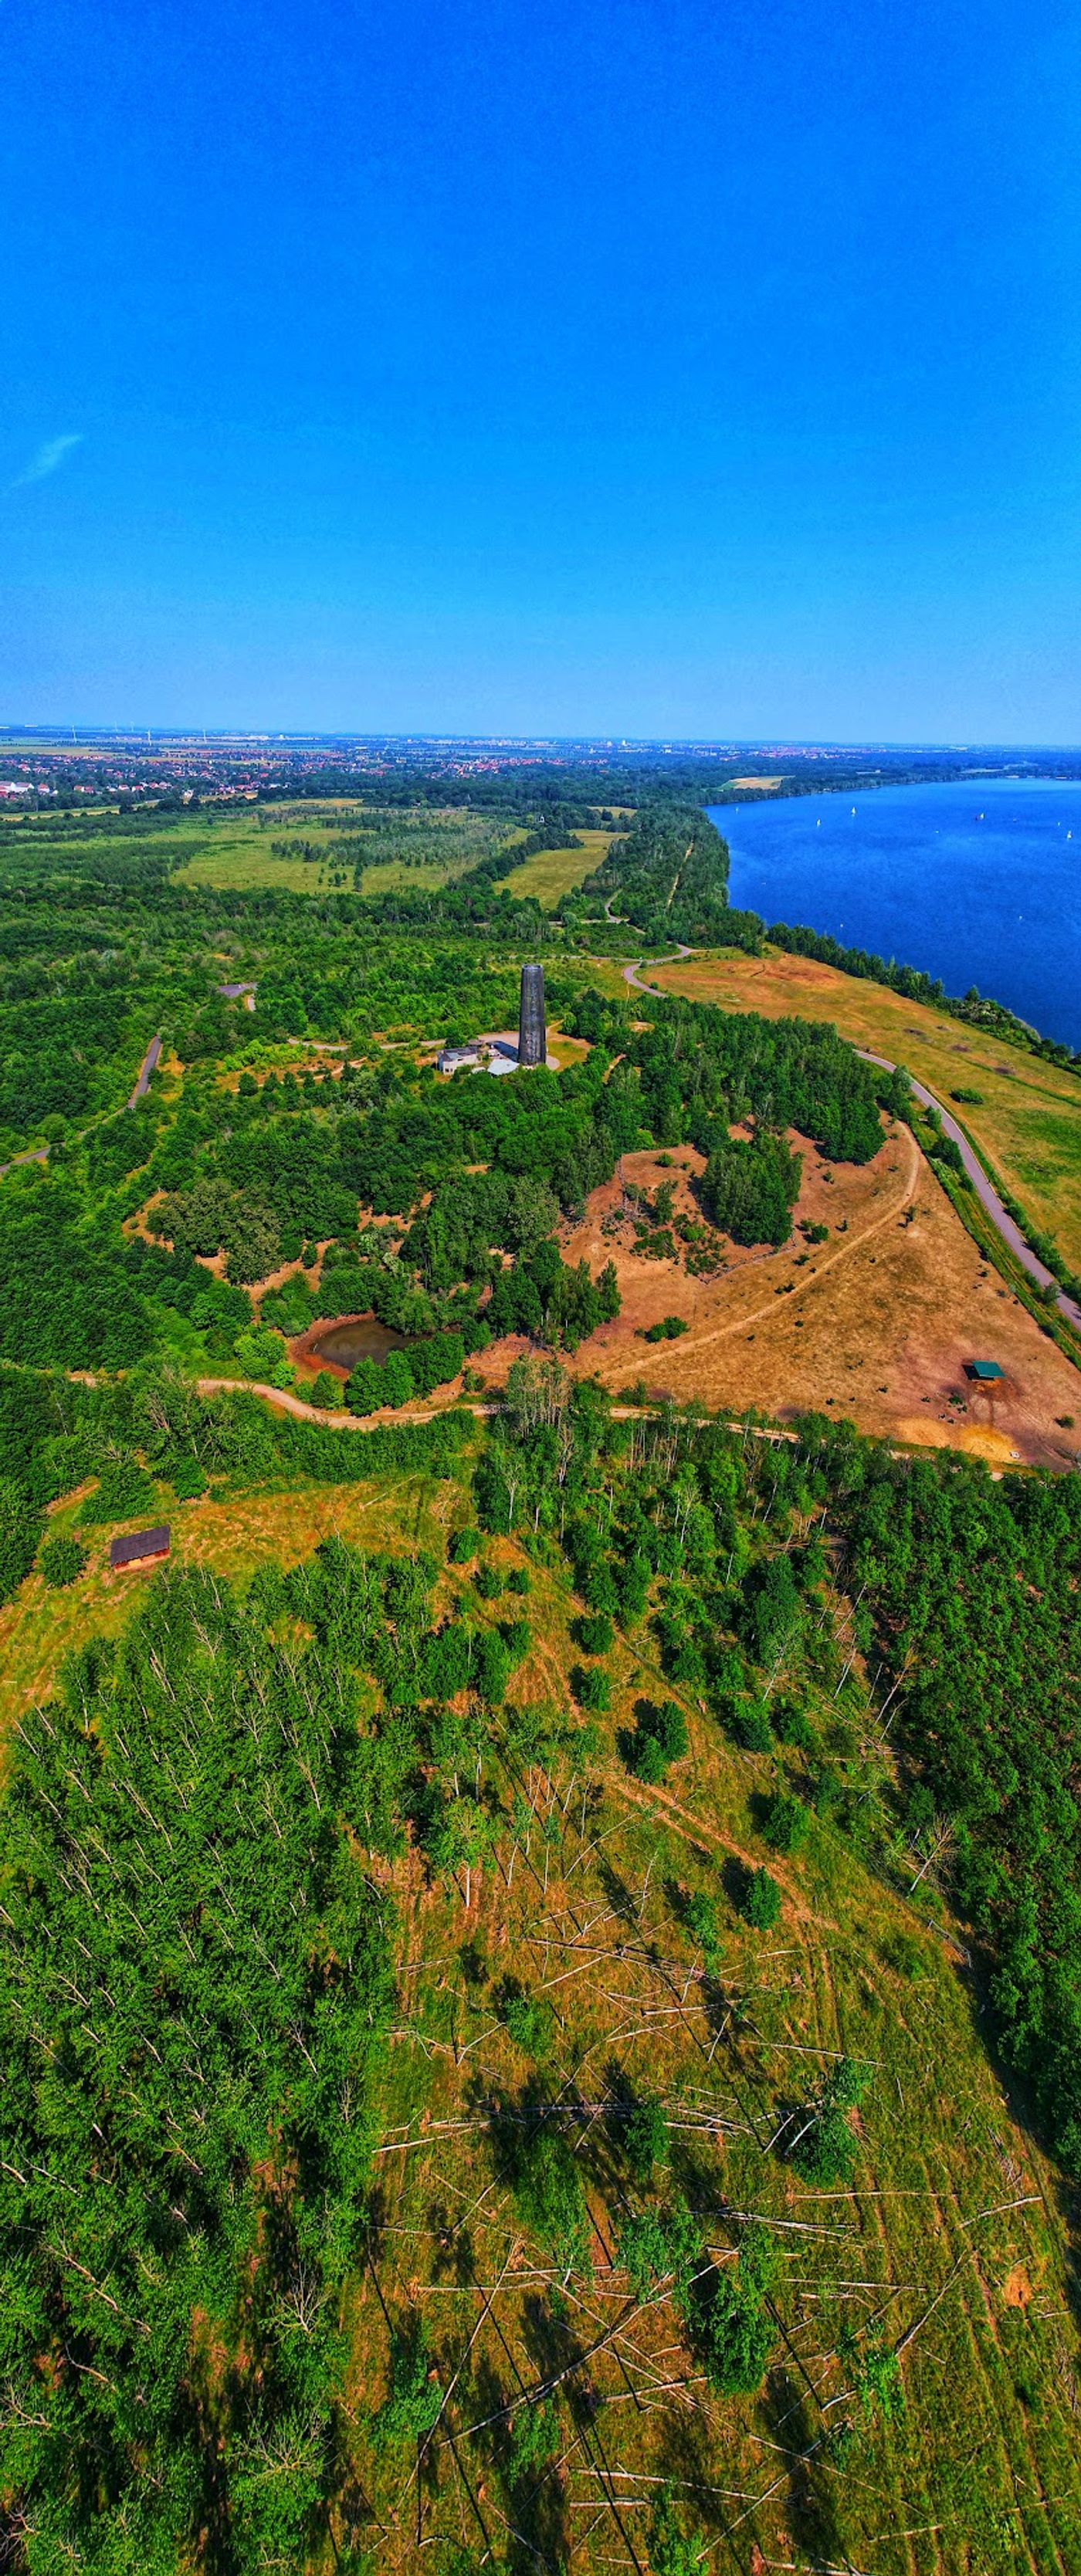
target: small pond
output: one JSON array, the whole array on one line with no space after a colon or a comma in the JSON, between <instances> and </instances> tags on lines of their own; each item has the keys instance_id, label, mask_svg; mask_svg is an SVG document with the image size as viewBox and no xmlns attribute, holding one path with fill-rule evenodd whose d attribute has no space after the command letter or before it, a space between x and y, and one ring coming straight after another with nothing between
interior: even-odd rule
<instances>
[{"instance_id":1,"label":"small pond","mask_svg":"<svg viewBox=\"0 0 1081 2576\"><path fill-rule=\"evenodd\" d=\"M381 1361L391 1349L401 1346L402 1337L382 1324L371 1314L335 1322L318 1331L306 1342L305 1355L309 1361L350 1370L366 1357Z\"/></svg>"}]
</instances>

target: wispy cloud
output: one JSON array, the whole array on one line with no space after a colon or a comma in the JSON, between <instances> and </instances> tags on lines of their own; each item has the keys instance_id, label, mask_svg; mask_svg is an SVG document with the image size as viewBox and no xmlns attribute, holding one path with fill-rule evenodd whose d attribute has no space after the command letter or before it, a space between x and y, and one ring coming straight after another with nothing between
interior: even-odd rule
<instances>
[{"instance_id":1,"label":"wispy cloud","mask_svg":"<svg viewBox=\"0 0 1081 2576\"><path fill-rule=\"evenodd\" d=\"M70 452L82 442L83 433L68 433L53 438L42 443L26 467L7 487L9 492L40 481L54 473Z\"/></svg>"}]
</instances>

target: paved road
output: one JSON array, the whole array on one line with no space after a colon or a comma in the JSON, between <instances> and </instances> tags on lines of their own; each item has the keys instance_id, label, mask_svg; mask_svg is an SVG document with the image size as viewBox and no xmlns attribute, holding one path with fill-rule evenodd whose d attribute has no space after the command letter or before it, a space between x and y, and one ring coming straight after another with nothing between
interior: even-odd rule
<instances>
[{"instance_id":1,"label":"paved road","mask_svg":"<svg viewBox=\"0 0 1081 2576\"><path fill-rule=\"evenodd\" d=\"M158 1063L162 1047L162 1036L159 1032L151 1041L143 1060L133 1091L127 1103L129 1109L134 1107L138 1100L145 1096L148 1090L150 1078Z\"/></svg>"},{"instance_id":2,"label":"paved road","mask_svg":"<svg viewBox=\"0 0 1081 2576\"><path fill-rule=\"evenodd\" d=\"M958 1122L924 1084L909 1073L912 1091L923 1106L937 1111L945 1133L957 1145L966 1172L986 1213L1009 1250L1041 1290L1052 1282L1052 1273L1032 1250L1014 1220L1010 1216ZM1075 1329L1081 1330L1081 1306L1060 1287L1055 1302L1058 1310ZM639 960L624 969L624 981L643 990L659 991L659 987L643 984L639 968L648 970L666 961L659 960ZM897 1069L890 1060L868 1050L855 1050L865 1060L891 1073ZM689 956L693 951L681 947L681 956Z\"/></svg>"},{"instance_id":3,"label":"paved road","mask_svg":"<svg viewBox=\"0 0 1081 2576\"><path fill-rule=\"evenodd\" d=\"M43 1163L48 1160L49 1148L47 1144L39 1148L26 1151L0 1166L0 1178L13 1169L34 1162Z\"/></svg>"},{"instance_id":4,"label":"paved road","mask_svg":"<svg viewBox=\"0 0 1081 2576\"><path fill-rule=\"evenodd\" d=\"M1033 1251L1005 1207L958 1122L923 1083L909 1073L912 1091L924 1107L937 1110L944 1131L958 1147L965 1170L983 1207L1006 1245L1038 1286L1045 1288L1052 1280L1052 1274ZM1057 1310L1076 1328L1081 1328L1081 1307L1063 1290L1059 1288L1056 1299ZM897 1069L889 1060L869 1051L856 1049L863 1059L891 1072Z\"/></svg>"}]
</instances>

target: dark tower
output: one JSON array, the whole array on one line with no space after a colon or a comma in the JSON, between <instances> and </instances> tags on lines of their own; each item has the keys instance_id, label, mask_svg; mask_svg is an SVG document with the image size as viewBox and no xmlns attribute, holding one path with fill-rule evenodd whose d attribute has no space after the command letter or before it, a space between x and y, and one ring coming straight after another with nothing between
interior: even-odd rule
<instances>
[{"instance_id":1,"label":"dark tower","mask_svg":"<svg viewBox=\"0 0 1081 2576\"><path fill-rule=\"evenodd\" d=\"M518 1060L520 1067L544 1066L547 1054L543 967L539 964L528 964L522 967L521 981Z\"/></svg>"}]
</instances>

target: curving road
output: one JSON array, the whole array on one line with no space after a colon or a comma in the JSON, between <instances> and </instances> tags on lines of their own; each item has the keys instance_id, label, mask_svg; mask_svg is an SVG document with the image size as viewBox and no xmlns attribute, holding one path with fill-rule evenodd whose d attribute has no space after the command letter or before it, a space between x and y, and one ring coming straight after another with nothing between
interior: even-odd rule
<instances>
[{"instance_id":1,"label":"curving road","mask_svg":"<svg viewBox=\"0 0 1081 2576\"><path fill-rule=\"evenodd\" d=\"M908 1073L912 1093L923 1106L938 1112L944 1132L957 1146L966 1173L983 1208L1009 1251L1042 1290L1052 1283L1053 1275L1031 1248L988 1177L959 1123L921 1080ZM639 968L651 969L670 960L639 960L623 969L624 982L641 990L659 993L660 987L643 984ZM1055 1303L1058 1311L1076 1329L1081 1331L1081 1307L1064 1289L1058 1288ZM855 1049L864 1061L892 1073L898 1069L891 1061L870 1050ZM694 952L681 946L681 956L689 956Z\"/></svg>"},{"instance_id":2,"label":"curving road","mask_svg":"<svg viewBox=\"0 0 1081 2576\"><path fill-rule=\"evenodd\" d=\"M1041 1289L1052 1283L1053 1275L1033 1251L1005 1207L957 1120L921 1081L909 1073L908 1078L913 1093L923 1106L937 1111L945 1133L957 1146L966 1172L984 1209L1009 1250ZM1076 1328L1081 1329L1081 1307L1060 1287L1055 1301L1059 1312ZM856 1049L857 1053L866 1061L891 1072L897 1069L890 1061L871 1051Z\"/></svg>"}]
</instances>

